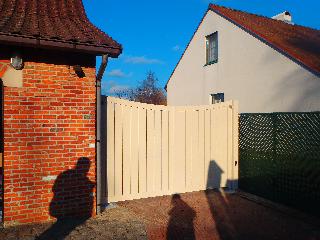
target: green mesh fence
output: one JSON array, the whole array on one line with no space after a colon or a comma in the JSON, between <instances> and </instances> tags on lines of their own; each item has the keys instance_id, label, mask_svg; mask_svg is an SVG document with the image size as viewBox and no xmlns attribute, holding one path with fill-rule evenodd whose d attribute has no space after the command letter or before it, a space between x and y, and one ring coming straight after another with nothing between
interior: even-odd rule
<instances>
[{"instance_id":1,"label":"green mesh fence","mask_svg":"<svg viewBox=\"0 0 320 240\"><path fill-rule=\"evenodd\" d=\"M303 210L316 215L320 216L320 112L315 112L311 113L282 113L260 114L240 114L240 137L239 188L253 194Z\"/></svg>"}]
</instances>

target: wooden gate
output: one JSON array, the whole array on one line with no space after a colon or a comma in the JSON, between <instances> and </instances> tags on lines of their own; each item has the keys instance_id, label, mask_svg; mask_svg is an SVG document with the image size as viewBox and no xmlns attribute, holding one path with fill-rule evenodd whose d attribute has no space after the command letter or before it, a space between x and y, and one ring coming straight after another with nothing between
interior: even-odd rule
<instances>
[{"instance_id":1,"label":"wooden gate","mask_svg":"<svg viewBox=\"0 0 320 240\"><path fill-rule=\"evenodd\" d=\"M102 124L106 126L106 130L103 136L106 147L102 155L106 156L106 164L101 166L106 167L104 197L107 202L113 202L150 197L203 190L210 188L228 187L233 189L237 188L238 172L238 105L236 101L231 101L207 106L175 107L159 106L139 103L108 97L103 105L102 111L107 114Z\"/></svg>"}]
</instances>

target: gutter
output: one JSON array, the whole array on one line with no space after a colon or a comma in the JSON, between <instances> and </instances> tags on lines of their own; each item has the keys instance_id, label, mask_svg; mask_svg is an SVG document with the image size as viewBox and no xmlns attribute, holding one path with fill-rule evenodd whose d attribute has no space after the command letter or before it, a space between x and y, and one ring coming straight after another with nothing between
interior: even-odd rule
<instances>
[{"instance_id":1,"label":"gutter","mask_svg":"<svg viewBox=\"0 0 320 240\"><path fill-rule=\"evenodd\" d=\"M8 45L16 45L28 47L47 49L55 49L53 50L59 49L64 51L68 50L78 52L84 52L92 54L103 54L107 51L111 57L117 57L122 51L122 46L117 47L105 45L100 45L84 42L80 42L68 41L56 39L44 38L28 36L13 34L6 34L0 33L0 43Z\"/></svg>"},{"instance_id":2,"label":"gutter","mask_svg":"<svg viewBox=\"0 0 320 240\"><path fill-rule=\"evenodd\" d=\"M104 54L103 56L102 54L102 60L98 73L96 77L96 160L97 164L96 169L97 179L97 187L96 192L97 190L96 205L96 212L97 214L101 213L103 205L105 205L105 201L104 197L102 193L103 182L102 181L103 171L102 167L101 150L101 81L106 68L108 63L108 59L109 55L108 54Z\"/></svg>"}]
</instances>

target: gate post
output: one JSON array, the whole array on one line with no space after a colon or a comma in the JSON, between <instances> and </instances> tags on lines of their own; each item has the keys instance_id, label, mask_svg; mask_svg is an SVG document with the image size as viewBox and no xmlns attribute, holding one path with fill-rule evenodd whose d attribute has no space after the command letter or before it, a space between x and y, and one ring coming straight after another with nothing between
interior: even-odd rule
<instances>
[{"instance_id":1,"label":"gate post","mask_svg":"<svg viewBox=\"0 0 320 240\"><path fill-rule=\"evenodd\" d=\"M239 102L237 101L233 101L233 179L232 190L236 190L238 189L239 169Z\"/></svg>"}]
</instances>

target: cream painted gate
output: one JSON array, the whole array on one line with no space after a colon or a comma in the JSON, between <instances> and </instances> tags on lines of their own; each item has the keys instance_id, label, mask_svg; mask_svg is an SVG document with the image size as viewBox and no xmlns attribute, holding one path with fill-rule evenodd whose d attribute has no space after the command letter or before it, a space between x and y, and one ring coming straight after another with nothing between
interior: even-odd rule
<instances>
[{"instance_id":1,"label":"cream painted gate","mask_svg":"<svg viewBox=\"0 0 320 240\"><path fill-rule=\"evenodd\" d=\"M107 129L103 137L106 141L106 162L104 166L106 169L104 199L108 202L113 202L150 197L203 190L210 188L228 187L233 189L237 188L238 172L238 103L234 101L205 106L179 107L158 106L139 103L108 97L102 109L107 114L104 124Z\"/></svg>"}]
</instances>

